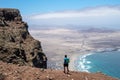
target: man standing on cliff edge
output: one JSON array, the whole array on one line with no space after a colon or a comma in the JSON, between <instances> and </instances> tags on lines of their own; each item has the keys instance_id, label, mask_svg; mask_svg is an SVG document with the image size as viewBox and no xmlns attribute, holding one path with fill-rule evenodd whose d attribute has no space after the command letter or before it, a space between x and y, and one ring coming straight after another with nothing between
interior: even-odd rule
<instances>
[{"instance_id":1,"label":"man standing on cliff edge","mask_svg":"<svg viewBox=\"0 0 120 80\"><path fill-rule=\"evenodd\" d=\"M68 57L67 59L67 55L65 55L64 60L64 73L67 73L68 75L69 69L68 66L69 68L69 63L70 61Z\"/></svg>"}]
</instances>

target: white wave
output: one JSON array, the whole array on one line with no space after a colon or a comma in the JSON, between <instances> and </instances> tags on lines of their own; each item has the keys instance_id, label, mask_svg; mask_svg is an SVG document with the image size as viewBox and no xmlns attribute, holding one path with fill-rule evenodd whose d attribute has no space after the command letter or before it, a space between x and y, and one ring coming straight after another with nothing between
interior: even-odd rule
<instances>
[{"instance_id":1,"label":"white wave","mask_svg":"<svg viewBox=\"0 0 120 80\"><path fill-rule=\"evenodd\" d=\"M77 68L78 71L89 72L89 69L92 68L90 65L92 62L87 60L86 57L92 55L94 53L89 53L91 54L86 54L82 56L80 56L77 62L78 63Z\"/></svg>"},{"instance_id":2,"label":"white wave","mask_svg":"<svg viewBox=\"0 0 120 80\"><path fill-rule=\"evenodd\" d=\"M85 62L88 64L89 64L92 62L90 61Z\"/></svg>"}]
</instances>

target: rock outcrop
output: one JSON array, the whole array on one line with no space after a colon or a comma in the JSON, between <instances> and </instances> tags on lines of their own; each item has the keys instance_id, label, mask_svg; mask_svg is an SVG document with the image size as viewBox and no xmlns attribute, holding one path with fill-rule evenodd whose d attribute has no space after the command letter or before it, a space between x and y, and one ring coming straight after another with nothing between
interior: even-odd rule
<instances>
[{"instance_id":1,"label":"rock outcrop","mask_svg":"<svg viewBox=\"0 0 120 80\"><path fill-rule=\"evenodd\" d=\"M4 62L17 64L22 65L28 65L37 67L41 67L43 66L42 64L43 60L43 56L45 56L45 55L42 50L40 42L36 40L32 37L28 31L28 27L27 23L23 22L22 19L22 18L18 9L0 9L0 60L4 61Z\"/></svg>"}]
</instances>

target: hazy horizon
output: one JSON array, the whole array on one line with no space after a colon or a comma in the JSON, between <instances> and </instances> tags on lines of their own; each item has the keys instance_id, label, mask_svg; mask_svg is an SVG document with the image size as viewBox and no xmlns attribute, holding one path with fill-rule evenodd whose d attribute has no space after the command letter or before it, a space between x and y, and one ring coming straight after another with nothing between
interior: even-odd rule
<instances>
[{"instance_id":1,"label":"hazy horizon","mask_svg":"<svg viewBox=\"0 0 120 80\"><path fill-rule=\"evenodd\" d=\"M64 26L71 26L69 27L73 26L86 27L103 28L118 29L120 29L120 25L119 21L120 15L120 6L98 6L100 7L84 8L86 9L76 10L69 11L53 12L41 14L31 15L24 18L29 24L42 25L43 27L47 25L50 26L58 26L58 27L62 26L66 27Z\"/></svg>"}]
</instances>

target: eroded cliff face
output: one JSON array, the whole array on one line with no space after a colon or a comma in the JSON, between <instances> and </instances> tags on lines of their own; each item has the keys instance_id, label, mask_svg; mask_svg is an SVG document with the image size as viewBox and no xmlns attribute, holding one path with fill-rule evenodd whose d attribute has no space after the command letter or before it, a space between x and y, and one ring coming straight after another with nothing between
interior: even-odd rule
<instances>
[{"instance_id":1,"label":"eroded cliff face","mask_svg":"<svg viewBox=\"0 0 120 80\"><path fill-rule=\"evenodd\" d=\"M38 67L42 67L43 56L45 56L45 55L42 50L40 42L36 40L32 37L28 31L28 27L27 23L23 22L22 19L22 18L18 9L0 9L0 60L4 61L5 62L17 64L22 65L26 65Z\"/></svg>"}]
</instances>

